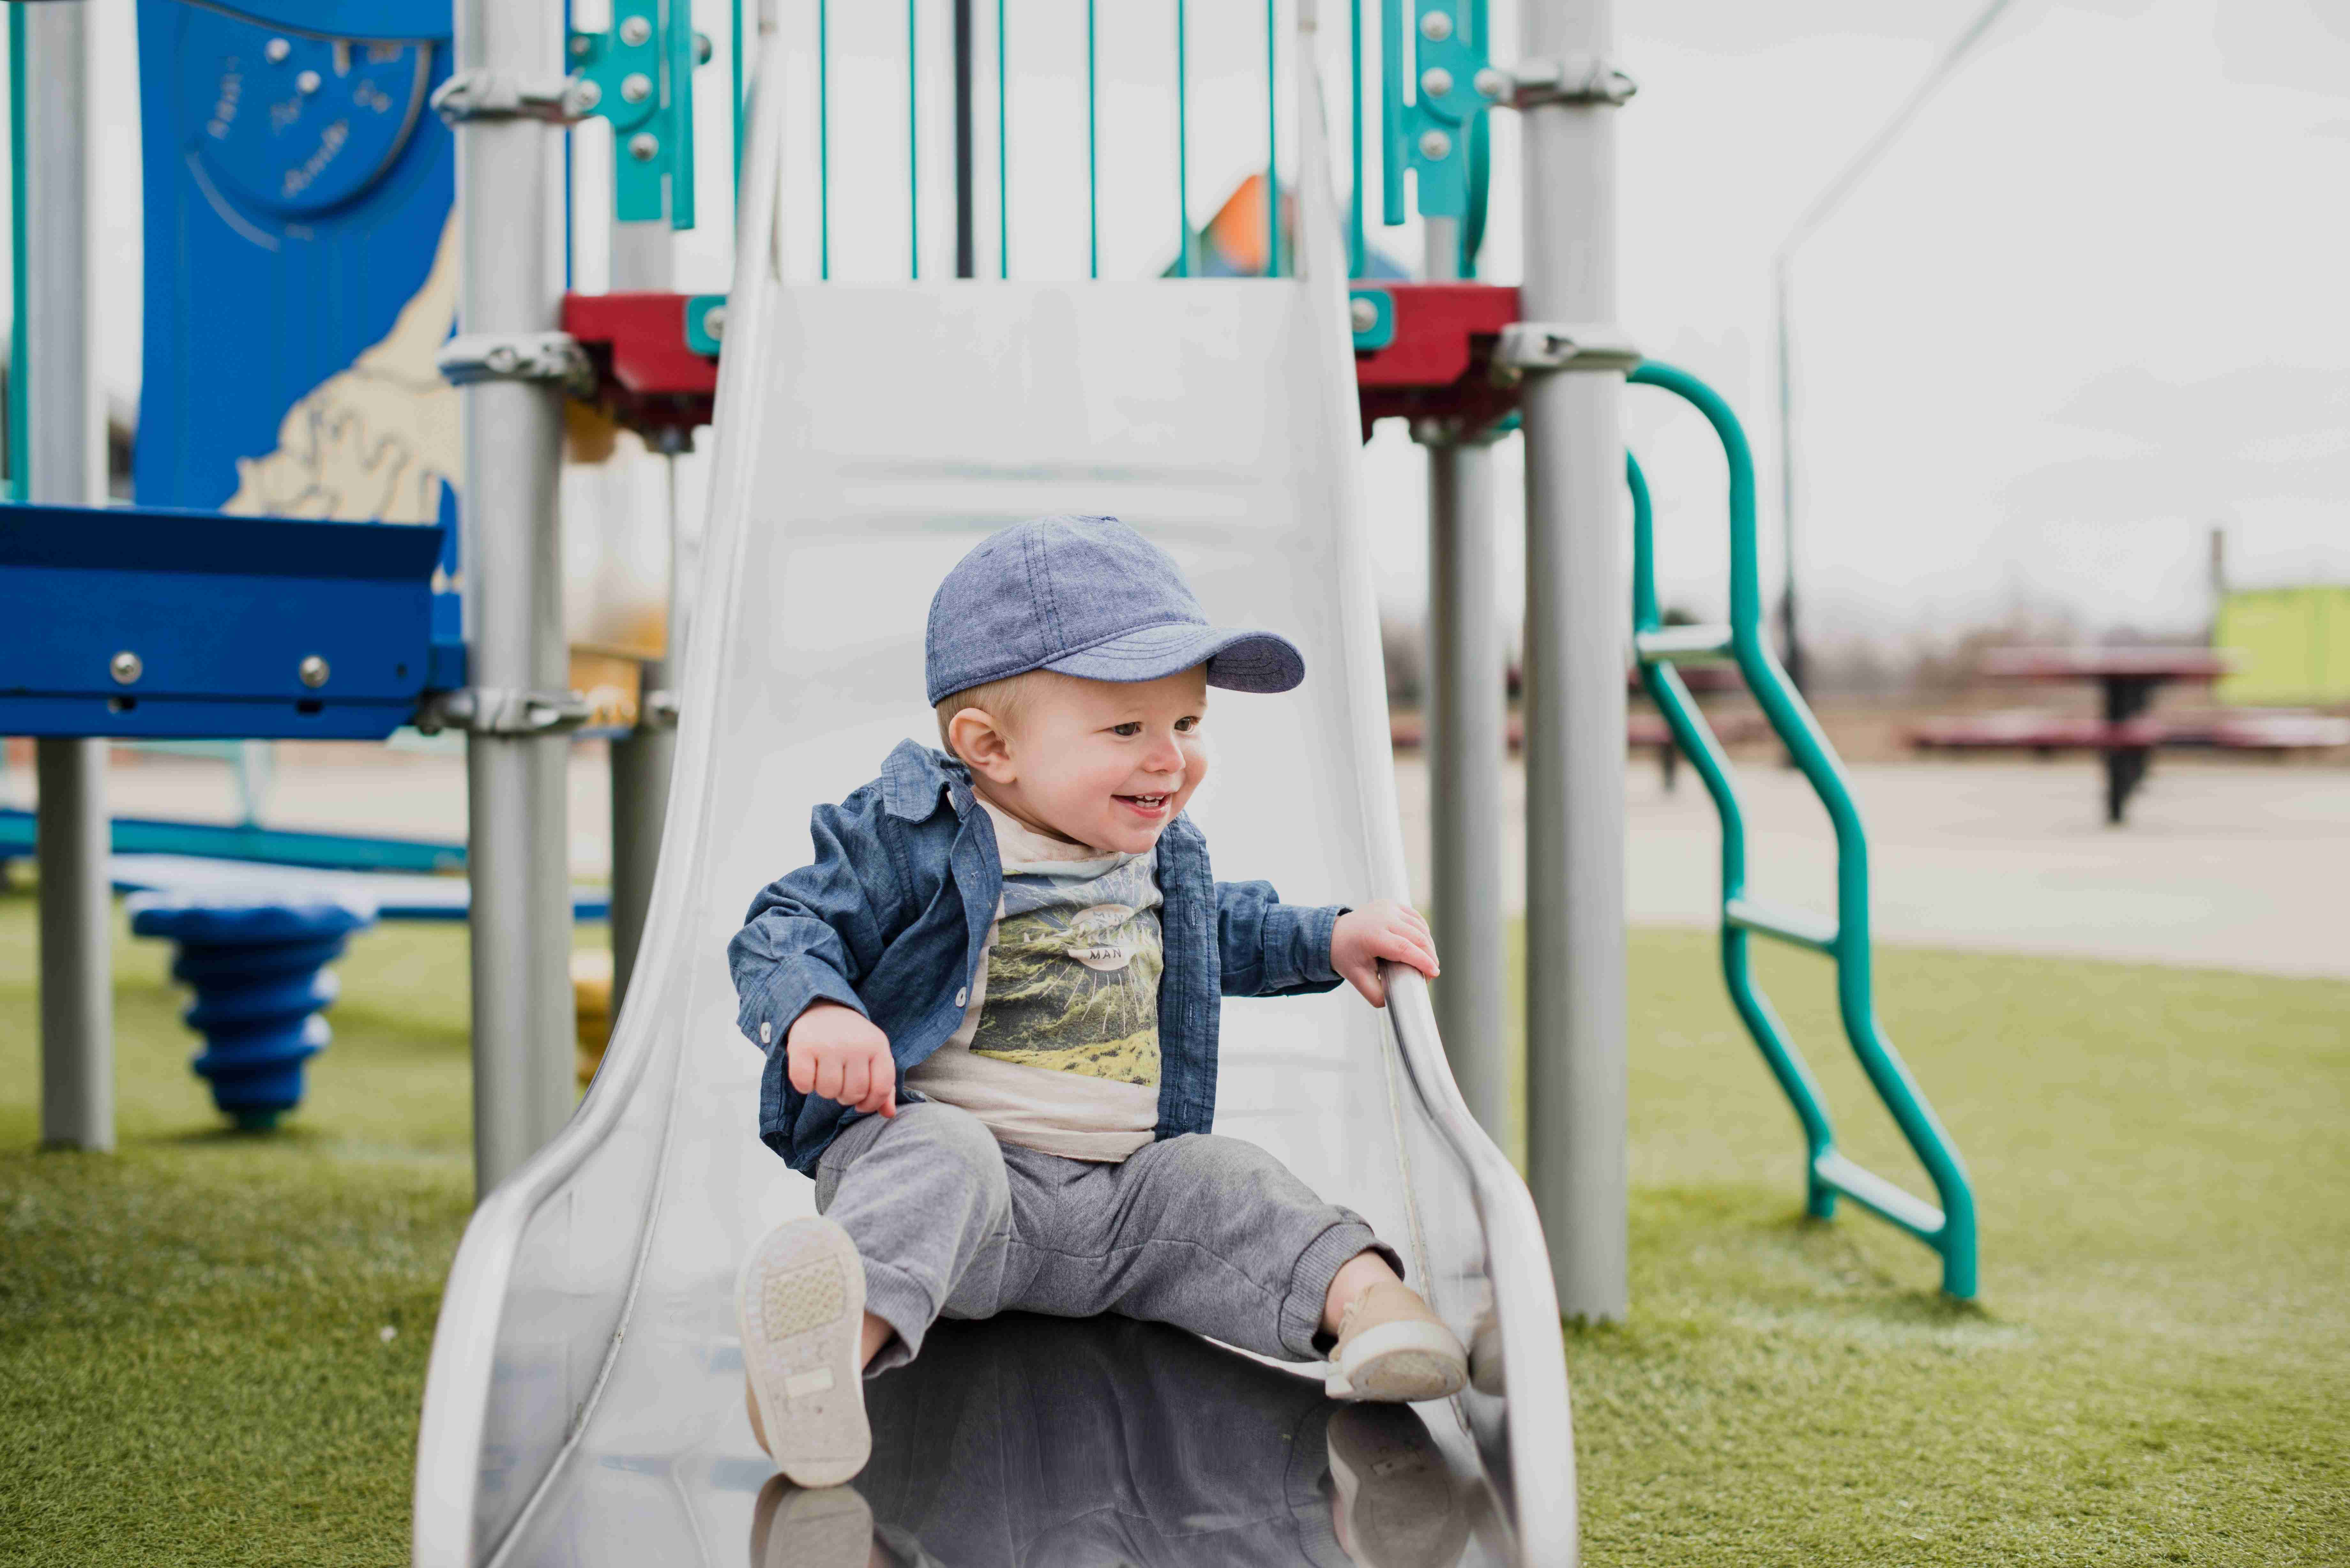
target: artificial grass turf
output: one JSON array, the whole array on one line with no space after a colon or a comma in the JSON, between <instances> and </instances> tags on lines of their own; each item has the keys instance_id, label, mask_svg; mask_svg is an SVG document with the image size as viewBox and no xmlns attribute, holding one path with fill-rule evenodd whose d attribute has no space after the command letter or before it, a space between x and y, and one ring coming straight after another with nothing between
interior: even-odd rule
<instances>
[{"instance_id":1,"label":"artificial grass turf","mask_svg":"<svg viewBox=\"0 0 2350 1568\"><path fill-rule=\"evenodd\" d=\"M2324 1563L2350 1559L2344 1281L2350 1272L2350 1156L2340 1145L2350 1072L2350 985L2099 964L1892 950L1881 960L1881 1011L1974 1169L1983 1212L1984 1300L1972 1309L1939 1301L1932 1256L1865 1214L1804 1223L1794 1123L1721 999L1710 936L1642 931L1633 940L1633 1319L1570 1334L1588 1556L1594 1563ZM160 944L124 942L117 967L121 1154L33 1155L36 1092L31 899L0 897L0 1561L11 1563L402 1563L415 1417L438 1288L468 1206L464 939L456 928L385 927L353 944L331 1050L313 1064L310 1100L273 1138L224 1136L192 1076ZM1823 964L1774 952L1763 977L1821 1072L1849 1150L1890 1175L1917 1179L1835 1041Z\"/></svg>"}]
</instances>

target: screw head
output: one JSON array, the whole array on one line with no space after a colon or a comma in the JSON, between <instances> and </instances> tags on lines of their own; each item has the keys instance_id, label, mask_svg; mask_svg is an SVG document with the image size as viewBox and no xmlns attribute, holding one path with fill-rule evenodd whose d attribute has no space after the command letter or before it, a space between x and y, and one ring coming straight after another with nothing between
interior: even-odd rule
<instances>
[{"instance_id":1,"label":"screw head","mask_svg":"<svg viewBox=\"0 0 2350 1568\"><path fill-rule=\"evenodd\" d=\"M305 95L316 94L321 85L321 78L317 71L306 69L300 73L296 79L296 85L297 91Z\"/></svg>"},{"instance_id":2,"label":"screw head","mask_svg":"<svg viewBox=\"0 0 2350 1568\"><path fill-rule=\"evenodd\" d=\"M585 58L592 52L594 46L592 38L586 35L575 35L571 39L568 46L570 54L577 58Z\"/></svg>"},{"instance_id":3,"label":"screw head","mask_svg":"<svg viewBox=\"0 0 2350 1568\"><path fill-rule=\"evenodd\" d=\"M619 35L623 44L631 47L642 46L650 36L652 29L650 20L641 15L633 15L625 19L619 27Z\"/></svg>"},{"instance_id":4,"label":"screw head","mask_svg":"<svg viewBox=\"0 0 2350 1568\"><path fill-rule=\"evenodd\" d=\"M265 59L272 64L282 63L290 56L291 48L290 42L283 37L274 37L265 44L264 50Z\"/></svg>"},{"instance_id":5,"label":"screw head","mask_svg":"<svg viewBox=\"0 0 2350 1568\"><path fill-rule=\"evenodd\" d=\"M1419 87L1423 97L1440 98L1446 96L1452 90L1454 80L1450 71L1440 67L1430 67L1419 78Z\"/></svg>"},{"instance_id":6,"label":"screw head","mask_svg":"<svg viewBox=\"0 0 2350 1568\"><path fill-rule=\"evenodd\" d=\"M702 327L705 334L713 340L723 340L726 312L724 305L712 306L705 311L702 320Z\"/></svg>"},{"instance_id":7,"label":"screw head","mask_svg":"<svg viewBox=\"0 0 2350 1568\"><path fill-rule=\"evenodd\" d=\"M136 653L126 649L116 653L109 661L109 673L116 682L126 685L136 682L143 674L143 662Z\"/></svg>"},{"instance_id":8,"label":"screw head","mask_svg":"<svg viewBox=\"0 0 2350 1568\"><path fill-rule=\"evenodd\" d=\"M629 149L631 157L639 161L650 161L660 151L659 139L650 132L639 132L630 139Z\"/></svg>"},{"instance_id":9,"label":"screw head","mask_svg":"<svg viewBox=\"0 0 2350 1568\"><path fill-rule=\"evenodd\" d=\"M1419 26L1421 36L1431 42L1442 42L1451 37L1453 32L1453 20L1449 13L1431 9L1421 16Z\"/></svg>"},{"instance_id":10,"label":"screw head","mask_svg":"<svg viewBox=\"0 0 2350 1568\"><path fill-rule=\"evenodd\" d=\"M693 36L695 64L707 65L714 56L714 47L712 41L708 35L697 32Z\"/></svg>"},{"instance_id":11,"label":"screw head","mask_svg":"<svg viewBox=\"0 0 2350 1568\"><path fill-rule=\"evenodd\" d=\"M630 103L640 103L651 96L652 85L650 78L642 73L631 73L623 78L620 87L620 95L625 101Z\"/></svg>"},{"instance_id":12,"label":"screw head","mask_svg":"<svg viewBox=\"0 0 2350 1568\"><path fill-rule=\"evenodd\" d=\"M1367 298L1357 296L1350 301L1349 313L1352 330L1358 334L1371 331L1378 326L1379 313L1375 303Z\"/></svg>"},{"instance_id":13,"label":"screw head","mask_svg":"<svg viewBox=\"0 0 2350 1568\"><path fill-rule=\"evenodd\" d=\"M298 677L305 686L313 689L322 687L330 677L330 666L325 659L317 655L304 657L297 668Z\"/></svg>"},{"instance_id":14,"label":"screw head","mask_svg":"<svg viewBox=\"0 0 2350 1568\"><path fill-rule=\"evenodd\" d=\"M580 111L591 110L601 101L601 86L590 78L579 78L573 90L574 99Z\"/></svg>"},{"instance_id":15,"label":"screw head","mask_svg":"<svg viewBox=\"0 0 2350 1568\"><path fill-rule=\"evenodd\" d=\"M1422 157L1430 161L1440 161L1450 155L1453 145L1451 137L1442 130L1430 130L1422 134L1418 142L1418 148Z\"/></svg>"},{"instance_id":16,"label":"screw head","mask_svg":"<svg viewBox=\"0 0 2350 1568\"><path fill-rule=\"evenodd\" d=\"M1509 87L1509 78L1498 68L1488 67L1477 72L1473 84L1477 92L1489 99L1500 99L1505 95Z\"/></svg>"}]
</instances>

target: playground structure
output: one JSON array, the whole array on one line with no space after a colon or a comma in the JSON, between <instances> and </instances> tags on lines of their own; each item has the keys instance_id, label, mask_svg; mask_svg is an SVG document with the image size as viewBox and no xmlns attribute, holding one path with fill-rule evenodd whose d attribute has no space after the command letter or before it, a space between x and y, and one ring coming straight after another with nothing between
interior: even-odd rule
<instances>
[{"instance_id":1,"label":"playground structure","mask_svg":"<svg viewBox=\"0 0 2350 1568\"><path fill-rule=\"evenodd\" d=\"M1390 0L1334 29L1313 5L1266 7L1266 131L1295 161L1264 171L1263 281L1211 280L1184 201L1172 284L1014 282L1003 236L992 285L889 286L785 279L781 238L833 216L784 202L785 72L813 35L821 85L825 8L760 7L754 106L741 136L734 286L724 297L666 293L666 211L634 176L619 189L611 295L557 294L548 129L619 99L629 158L690 171L675 127L696 52L683 0L616 0L610 33L567 42L551 7L459 0L440 109L457 129L461 327L440 363L464 389L464 638L435 636L432 574L448 537L420 529L374 587L390 627L255 615L230 647L195 639L168 682L113 664L121 624L89 615L113 573L155 627L199 625L223 574L180 545L83 559L60 541L0 558L11 587L42 573L87 622L1 729L41 735L45 1137L105 1147L102 734L298 734L322 716L375 736L411 718L464 730L469 750L478 1210L445 1296L419 1456L418 1563L644 1557L749 1507L757 1466L731 1396L725 1282L748 1240L807 1200L748 1135L753 1052L735 1037L719 952L754 877L795 861L802 812L853 785L923 714L902 698L914 596L983 528L1048 510L1118 511L1179 554L1215 613L1295 628L1317 674L1299 705L1218 722L1300 805L1269 815L1202 805L1225 862L1343 898L1405 896L1354 451L1372 420L1406 416L1430 454L1437 914L1449 957L1443 987L1393 975L1388 1014L1232 1012L1225 1120L1399 1237L1441 1313L1498 1354L1501 1378L1436 1417L1440 1444L1492 1504L1474 1560L1563 1564L1575 1555L1572 1438L1556 1318L1619 1319L1627 1310L1622 741L1625 648L1723 815L1725 977L1806 1133L1809 1210L1851 1197L1935 1249L1952 1295L1974 1291L1972 1201L1956 1155L1877 1025L1870 1004L1866 842L1840 770L1762 641L1751 466L1729 409L1688 376L1645 362L1614 328L1613 112L1628 99L1605 2L1530 6L1516 65L1499 63L1473 3ZM566 685L552 583L562 399L584 394L668 450L714 421L718 468L695 621L644 674L646 722L615 750L616 1036L575 1116L563 757L586 706ZM1731 454L1731 623L1668 629L1657 623L1645 504L1635 472L1634 620L1626 619L1620 389L1627 372L1694 402ZM1523 420L1530 475L1524 742L1528 770L1527 1184L1491 1139L1511 1116L1497 882L1503 703L1487 442L1510 416ZM1793 915L1747 898L1732 780L1671 666L1731 660L1830 808L1840 848L1837 917ZM1746 969L1756 933L1833 957L1846 1034L1937 1185L1930 1206L1837 1154L1814 1086ZM92 533L69 410L88 402L81 345L28 330L33 500L27 541ZM273 605L358 592L347 562L397 529L259 519L249 589ZM1503 105L1523 118L1525 281L1474 284L1483 115ZM1409 171L1427 227L1426 283L1366 279L1365 41L1378 41L1383 216L1399 220ZM956 271L977 271L975 45L958 5ZM1351 213L1336 211L1317 75L1343 33L1355 96ZM20 275L47 305L88 275L63 223L45 215ZM22 27L35 68L78 84L85 47L53 5ZM83 158L76 116L30 114L24 146ZM1338 1115L1271 1112L1303 1077ZM1008 389L993 371L1023 357L1063 369ZM879 597L833 603L827 574ZM116 510L127 539L165 524ZM886 375L918 344L923 376Z\"/></svg>"}]
</instances>

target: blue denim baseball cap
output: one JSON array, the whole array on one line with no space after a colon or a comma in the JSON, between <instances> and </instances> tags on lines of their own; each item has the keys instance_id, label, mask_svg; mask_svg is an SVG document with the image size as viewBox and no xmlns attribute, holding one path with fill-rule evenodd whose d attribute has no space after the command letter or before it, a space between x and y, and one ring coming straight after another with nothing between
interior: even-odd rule
<instances>
[{"instance_id":1,"label":"blue denim baseball cap","mask_svg":"<svg viewBox=\"0 0 2350 1568\"><path fill-rule=\"evenodd\" d=\"M1305 673L1302 654L1286 638L1263 630L1212 628L1171 557L1111 516L1064 516L1031 520L987 537L951 569L933 597L926 635L926 679L931 703L978 685L1042 669L1090 680L1143 682L1204 663L1209 685L1246 691L1280 692L1299 685Z\"/></svg>"}]
</instances>

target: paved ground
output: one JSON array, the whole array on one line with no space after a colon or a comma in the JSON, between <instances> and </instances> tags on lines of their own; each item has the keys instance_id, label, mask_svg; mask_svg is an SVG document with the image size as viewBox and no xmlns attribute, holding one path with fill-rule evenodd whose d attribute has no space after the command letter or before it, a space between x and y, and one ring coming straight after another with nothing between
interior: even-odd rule
<instances>
[{"instance_id":1,"label":"paved ground","mask_svg":"<svg viewBox=\"0 0 2350 1568\"><path fill-rule=\"evenodd\" d=\"M1895 763L1853 769L1854 784L1872 844L1877 934L1887 940L2002 950L2068 953L2282 973L2350 975L2350 772L2324 767L2202 764L2162 758L2119 830L2103 825L2097 772L2085 761ZM1628 769L1628 902L1636 922L1711 926L1717 916L1719 838L1714 812L1700 784L1685 770L1678 791L1665 794L1651 765ZM1769 901L1833 911L1834 846L1825 817L1799 774L1773 763L1746 763L1737 775L1749 812L1750 891ZM1426 886L1426 773L1408 758L1399 776L1417 887ZM1503 884L1513 909L1523 909L1523 837L1513 835ZM1508 785L1513 821L1523 810L1523 774L1513 769Z\"/></svg>"},{"instance_id":2,"label":"paved ground","mask_svg":"<svg viewBox=\"0 0 2350 1568\"><path fill-rule=\"evenodd\" d=\"M1877 931L1887 940L2022 951L2063 952L2296 974L2350 974L2350 772L2326 767L2212 765L2162 759L2119 831L2100 822L2095 771L2083 761L1898 763L1853 770L1875 849ZM282 749L266 819L278 826L462 838L465 821L461 753L324 746ZM1718 885L1718 836L1710 803L1691 774L1667 795L1651 764L1629 768L1629 907L1636 921L1711 925ZM1798 775L1770 763L1747 763L1739 775L1749 802L1753 892L1771 901L1832 909L1833 865L1826 823ZM183 758L141 757L113 769L110 792L118 814L231 819L236 795L226 766ZM588 879L606 873L608 799L601 748L582 746L572 768L574 868ZM1416 883L1426 888L1427 784L1417 758L1404 758L1399 781ZM1503 887L1513 910L1523 909L1522 839L1513 838ZM0 800L28 804L31 770L12 766L0 783ZM1523 774L1509 781L1513 813L1523 805Z\"/></svg>"}]
</instances>

